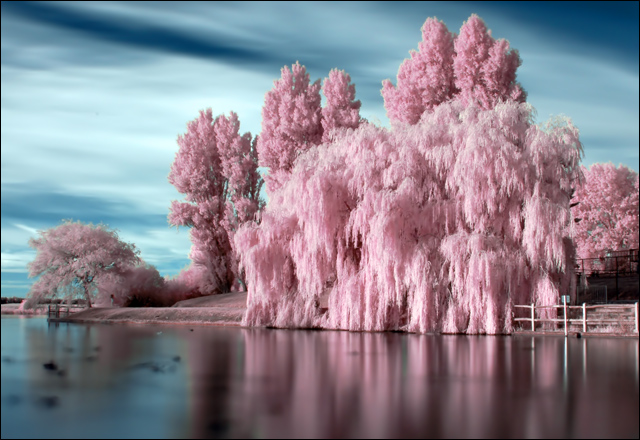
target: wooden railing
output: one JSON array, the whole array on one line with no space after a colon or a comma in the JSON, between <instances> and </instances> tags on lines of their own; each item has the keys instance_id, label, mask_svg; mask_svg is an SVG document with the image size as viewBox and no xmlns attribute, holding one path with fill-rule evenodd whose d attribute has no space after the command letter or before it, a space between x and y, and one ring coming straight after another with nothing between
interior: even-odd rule
<instances>
[{"instance_id":1,"label":"wooden railing","mask_svg":"<svg viewBox=\"0 0 640 440\"><path fill-rule=\"evenodd\" d=\"M616 325L614 324L622 325L630 322L624 319L624 312L631 309L634 313L634 332L638 335L639 327L639 317L638 302L633 304L623 305L594 305L588 306L584 303L580 306L570 306L566 304L546 306L524 305L513 305L517 308L531 309L530 317L514 318L515 321L531 323L531 331L535 333L536 323L550 322L563 324L565 337L568 335L568 329L570 324L582 324L582 332L587 334L589 325ZM563 309L563 314L562 318L536 318L536 310L555 309ZM602 312L618 315L617 319L604 319L588 318L587 310L594 310L597 309ZM577 318L570 318L569 315L572 310L576 310L581 311L581 315Z\"/></svg>"},{"instance_id":2,"label":"wooden railing","mask_svg":"<svg viewBox=\"0 0 640 440\"><path fill-rule=\"evenodd\" d=\"M82 305L70 305L52 304L48 304L48 317L52 318L68 317L72 311L76 312L84 309L86 307Z\"/></svg>"}]
</instances>

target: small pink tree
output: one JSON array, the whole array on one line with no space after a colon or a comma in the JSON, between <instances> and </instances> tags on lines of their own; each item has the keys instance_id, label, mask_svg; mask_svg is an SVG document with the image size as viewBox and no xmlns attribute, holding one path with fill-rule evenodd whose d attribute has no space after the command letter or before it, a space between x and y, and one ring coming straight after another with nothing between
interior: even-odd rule
<instances>
[{"instance_id":1,"label":"small pink tree","mask_svg":"<svg viewBox=\"0 0 640 440\"><path fill-rule=\"evenodd\" d=\"M222 115L213 120L211 109L200 112L200 117L189 123L187 132L177 138L180 148L172 165L169 180L179 192L185 194L185 202L173 201L169 218L171 225L192 227L190 233L193 245L190 256L198 270L193 267L200 280L200 290L202 294L228 292L236 278L243 279L237 265L237 257L233 245L233 236L240 225L252 219L263 206L259 196L262 180L257 171L257 154L255 140L252 144L250 133L239 135L239 119L233 111L228 118Z\"/></svg>"},{"instance_id":2,"label":"small pink tree","mask_svg":"<svg viewBox=\"0 0 640 440\"><path fill-rule=\"evenodd\" d=\"M638 173L622 165L615 167L612 163L598 164L593 164L589 169L584 167L585 183L578 186L575 195L575 201L579 203L574 209L574 216L582 220L576 224L576 241L578 249L578 255L582 258L592 258L605 256L608 252L627 249L637 249L639 244L639 204Z\"/></svg>"},{"instance_id":3,"label":"small pink tree","mask_svg":"<svg viewBox=\"0 0 640 440\"><path fill-rule=\"evenodd\" d=\"M139 252L133 244L126 243L120 240L116 231L102 224L96 225L66 220L59 226L39 232L39 237L30 239L28 244L37 251L35 259L28 265L29 277L38 277L27 295L31 304L36 304L42 299L58 296L69 298L79 294L87 301L87 305L91 307L93 300L106 292L101 286L121 280L123 272L131 269L140 262Z\"/></svg>"}]
</instances>

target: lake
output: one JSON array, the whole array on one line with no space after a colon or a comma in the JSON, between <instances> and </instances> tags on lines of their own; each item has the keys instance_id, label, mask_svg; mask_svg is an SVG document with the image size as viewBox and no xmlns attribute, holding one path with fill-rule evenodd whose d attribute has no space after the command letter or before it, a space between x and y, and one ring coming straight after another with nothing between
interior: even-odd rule
<instances>
[{"instance_id":1,"label":"lake","mask_svg":"<svg viewBox=\"0 0 640 440\"><path fill-rule=\"evenodd\" d=\"M298 331L205 326L159 326L50 324L42 317L3 316L1 320L1 438L126 438L365 437L537 437L558 438L581 437L639 437L638 339L594 338L566 338L554 336L475 337L324 331Z\"/></svg>"}]
</instances>

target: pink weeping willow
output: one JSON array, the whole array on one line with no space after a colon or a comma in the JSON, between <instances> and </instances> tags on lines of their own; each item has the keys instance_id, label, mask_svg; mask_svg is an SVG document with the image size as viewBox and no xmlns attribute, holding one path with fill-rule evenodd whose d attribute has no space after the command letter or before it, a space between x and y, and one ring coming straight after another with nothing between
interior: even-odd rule
<instances>
[{"instance_id":1,"label":"pink weeping willow","mask_svg":"<svg viewBox=\"0 0 640 440\"><path fill-rule=\"evenodd\" d=\"M246 224L234 237L248 281L248 303L243 325L291 328L321 328L375 331L396 330L477 334L509 333L513 330L514 304L556 305L559 294L572 291L575 255L570 196L583 175L579 165L582 153L578 130L566 119L557 119L540 126L534 125L534 111L514 77L520 60L504 40L495 41L480 19L472 15L455 39L438 20L426 20L420 50L400 67L397 89L386 81L382 91L393 128L389 130L365 123L355 127L345 124L320 145L305 144L278 187L268 187L270 199L260 225Z\"/></svg>"}]
</instances>

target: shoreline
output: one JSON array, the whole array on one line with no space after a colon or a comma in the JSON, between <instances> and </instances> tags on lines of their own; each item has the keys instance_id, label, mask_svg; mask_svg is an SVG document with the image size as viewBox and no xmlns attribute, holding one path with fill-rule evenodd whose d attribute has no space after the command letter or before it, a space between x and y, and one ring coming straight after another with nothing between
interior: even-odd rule
<instances>
[{"instance_id":1,"label":"shoreline","mask_svg":"<svg viewBox=\"0 0 640 440\"><path fill-rule=\"evenodd\" d=\"M49 318L49 322L60 323L79 323L88 324L92 323L113 324L155 324L178 325L207 325L230 326L240 326L245 309L230 309L218 307L180 307L158 308L101 308L97 307L74 313L68 316L56 318Z\"/></svg>"},{"instance_id":2,"label":"shoreline","mask_svg":"<svg viewBox=\"0 0 640 440\"><path fill-rule=\"evenodd\" d=\"M143 325L147 324L162 325L196 325L241 327L243 316L246 310L247 292L242 292L229 293L207 296L181 301L170 307L154 308L95 307L75 312L68 316L56 318L48 318L51 323L110 324L130 324ZM638 338L638 334L603 332L594 331L586 333L570 331L568 337L575 339L579 337L584 338L599 337L630 338ZM18 304L2 304L2 314L18 316L47 316L46 308L28 313L18 312ZM534 332L522 329L503 336L551 336L564 337L563 331L552 331L540 329ZM469 336L487 336L485 335L465 335Z\"/></svg>"}]
</instances>

